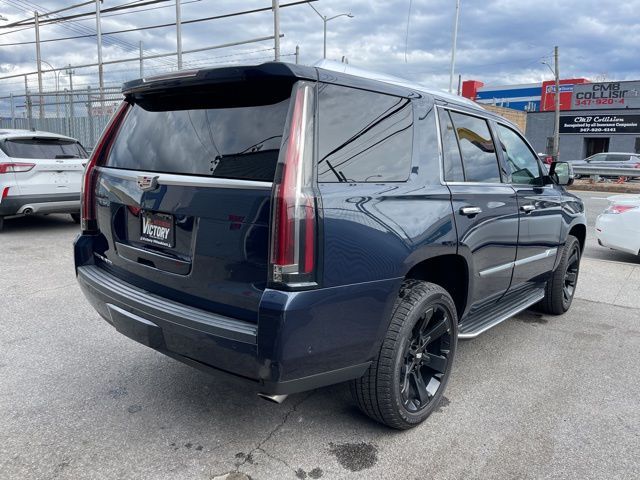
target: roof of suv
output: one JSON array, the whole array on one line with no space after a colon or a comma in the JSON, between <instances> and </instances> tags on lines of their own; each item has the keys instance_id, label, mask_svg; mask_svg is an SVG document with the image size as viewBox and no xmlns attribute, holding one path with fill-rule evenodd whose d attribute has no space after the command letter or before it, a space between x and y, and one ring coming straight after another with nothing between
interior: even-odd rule
<instances>
[{"instance_id":1,"label":"roof of suv","mask_svg":"<svg viewBox=\"0 0 640 480\"><path fill-rule=\"evenodd\" d=\"M476 103L468 99L425 87L391 75L369 71L338 62L324 60L313 66L306 66L281 62L269 62L258 65L230 66L195 70L188 70L130 81L123 85L123 93L128 96L150 92L157 92L180 87L208 85L218 83L248 80L274 79L278 78L287 79L292 82L303 79L339 84L407 97L416 96L416 93L429 95L445 102L481 112L484 116L497 117Z\"/></svg>"},{"instance_id":2,"label":"roof of suv","mask_svg":"<svg viewBox=\"0 0 640 480\"><path fill-rule=\"evenodd\" d=\"M41 138L48 138L63 139L72 141L76 142L79 140L63 135L49 132L32 130L20 129L0 129L0 140L3 140L15 138L32 138L36 137Z\"/></svg>"}]
</instances>

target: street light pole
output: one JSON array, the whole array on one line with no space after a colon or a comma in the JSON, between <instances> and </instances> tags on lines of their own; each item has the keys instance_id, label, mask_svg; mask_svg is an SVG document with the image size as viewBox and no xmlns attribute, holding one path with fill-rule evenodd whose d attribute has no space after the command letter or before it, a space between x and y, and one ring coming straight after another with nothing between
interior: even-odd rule
<instances>
[{"instance_id":1,"label":"street light pole","mask_svg":"<svg viewBox=\"0 0 640 480\"><path fill-rule=\"evenodd\" d=\"M555 80L555 86L556 90L555 97L555 112L554 119L555 117L554 128L554 141L553 160L558 162L559 152L559 135L560 113L560 97L559 74L559 57L558 46L554 46Z\"/></svg>"},{"instance_id":2,"label":"street light pole","mask_svg":"<svg viewBox=\"0 0 640 480\"><path fill-rule=\"evenodd\" d=\"M36 52L37 72L38 82L39 104L39 117L41 120L44 116L44 107L42 93L42 71L41 56L40 43L39 20L39 13L36 11L34 11L34 23L36 43Z\"/></svg>"},{"instance_id":3,"label":"street light pole","mask_svg":"<svg viewBox=\"0 0 640 480\"><path fill-rule=\"evenodd\" d=\"M59 83L59 78L57 74L56 73L56 69L48 62L42 59L40 59L41 62L46 64L52 71L53 75L54 74L56 90L55 100L56 104L56 118L59 118L59 101L58 97Z\"/></svg>"},{"instance_id":4,"label":"street light pole","mask_svg":"<svg viewBox=\"0 0 640 480\"><path fill-rule=\"evenodd\" d=\"M326 59L327 41L327 23L332 20L342 16L346 16L349 18L354 18L354 15L350 14L352 12L339 14L332 17L327 18L327 16L323 15L310 3L307 3L323 21L323 59Z\"/></svg>"},{"instance_id":5,"label":"street light pole","mask_svg":"<svg viewBox=\"0 0 640 480\"><path fill-rule=\"evenodd\" d=\"M181 11L180 0L176 0L176 30L177 52L177 66L178 70L182 70L182 51L181 28Z\"/></svg>"},{"instance_id":6,"label":"street light pole","mask_svg":"<svg viewBox=\"0 0 640 480\"><path fill-rule=\"evenodd\" d=\"M455 60L457 44L457 37L459 20L460 0L456 0L455 20L454 25L452 44L452 46L450 72L449 89L449 93L452 93L453 85L453 81L455 66Z\"/></svg>"},{"instance_id":7,"label":"street light pole","mask_svg":"<svg viewBox=\"0 0 640 480\"><path fill-rule=\"evenodd\" d=\"M276 62L280 61L280 25L279 0L272 0L272 5L274 20L274 59Z\"/></svg>"}]
</instances>

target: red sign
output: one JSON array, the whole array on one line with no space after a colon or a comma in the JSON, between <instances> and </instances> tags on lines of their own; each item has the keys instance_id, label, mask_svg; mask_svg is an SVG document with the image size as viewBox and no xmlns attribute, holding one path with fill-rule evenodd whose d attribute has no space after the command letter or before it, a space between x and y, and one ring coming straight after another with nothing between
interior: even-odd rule
<instances>
[{"instance_id":1,"label":"red sign","mask_svg":"<svg viewBox=\"0 0 640 480\"><path fill-rule=\"evenodd\" d=\"M572 106L573 87L577 84L589 83L588 79L581 78L579 79L562 79L559 81L560 87L560 110L570 110ZM542 87L540 107L540 111L551 111L555 110L555 81L553 80L542 82Z\"/></svg>"}]
</instances>

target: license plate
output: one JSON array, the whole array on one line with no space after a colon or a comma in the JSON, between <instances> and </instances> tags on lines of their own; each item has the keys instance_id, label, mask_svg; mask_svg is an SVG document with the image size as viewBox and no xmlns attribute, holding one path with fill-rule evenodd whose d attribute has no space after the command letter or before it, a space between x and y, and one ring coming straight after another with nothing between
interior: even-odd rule
<instances>
[{"instance_id":1,"label":"license plate","mask_svg":"<svg viewBox=\"0 0 640 480\"><path fill-rule=\"evenodd\" d=\"M160 246L169 247L174 247L175 243L175 226L174 217L168 214L147 212L141 212L141 233L140 240L144 242Z\"/></svg>"}]
</instances>

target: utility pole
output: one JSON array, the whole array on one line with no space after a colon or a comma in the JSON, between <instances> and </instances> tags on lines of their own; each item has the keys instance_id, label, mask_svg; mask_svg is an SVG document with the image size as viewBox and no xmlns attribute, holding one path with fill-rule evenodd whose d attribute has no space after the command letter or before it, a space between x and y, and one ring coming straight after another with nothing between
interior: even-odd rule
<instances>
[{"instance_id":1,"label":"utility pole","mask_svg":"<svg viewBox=\"0 0 640 480\"><path fill-rule=\"evenodd\" d=\"M98 70L99 76L100 98L103 98L104 81L103 74L102 47L101 25L100 10L100 4L102 0L96 0L96 31L97 35Z\"/></svg>"},{"instance_id":2,"label":"utility pole","mask_svg":"<svg viewBox=\"0 0 640 480\"><path fill-rule=\"evenodd\" d=\"M176 0L176 30L177 52L177 64L178 70L182 70L182 52L181 29L181 9L180 0Z\"/></svg>"},{"instance_id":3,"label":"utility pole","mask_svg":"<svg viewBox=\"0 0 640 480\"><path fill-rule=\"evenodd\" d=\"M559 138L560 116L560 94L559 71L559 57L558 46L554 46L554 62L555 66L554 70L555 78L555 111L554 134L554 139L553 160L558 162L559 152Z\"/></svg>"},{"instance_id":4,"label":"utility pole","mask_svg":"<svg viewBox=\"0 0 640 480\"><path fill-rule=\"evenodd\" d=\"M272 4L274 19L274 49L275 53L274 58L276 62L280 60L280 27L279 4L279 0L272 0Z\"/></svg>"},{"instance_id":5,"label":"utility pole","mask_svg":"<svg viewBox=\"0 0 640 480\"><path fill-rule=\"evenodd\" d=\"M39 104L39 117L41 120L44 116L44 108L42 92L42 67L41 56L40 43L39 20L39 13L36 11L34 11L34 21L36 44L36 52L37 70L38 82Z\"/></svg>"},{"instance_id":6,"label":"utility pole","mask_svg":"<svg viewBox=\"0 0 640 480\"><path fill-rule=\"evenodd\" d=\"M28 128L30 131L33 127L32 126L32 104L28 88L28 80L27 75L24 75L25 89L25 101L27 113L28 123Z\"/></svg>"},{"instance_id":7,"label":"utility pole","mask_svg":"<svg viewBox=\"0 0 640 480\"><path fill-rule=\"evenodd\" d=\"M144 76L143 54L143 42L139 40L139 72L140 78L143 78Z\"/></svg>"},{"instance_id":8,"label":"utility pole","mask_svg":"<svg viewBox=\"0 0 640 480\"><path fill-rule=\"evenodd\" d=\"M295 63L298 64L299 64L299 45L296 45L295 52Z\"/></svg>"},{"instance_id":9,"label":"utility pole","mask_svg":"<svg viewBox=\"0 0 640 480\"><path fill-rule=\"evenodd\" d=\"M449 93L452 93L453 85L453 81L455 65L455 61L457 42L457 37L459 18L460 0L456 0L455 20L454 25L452 44L451 61L450 70Z\"/></svg>"}]
</instances>

